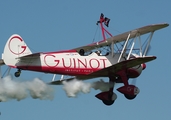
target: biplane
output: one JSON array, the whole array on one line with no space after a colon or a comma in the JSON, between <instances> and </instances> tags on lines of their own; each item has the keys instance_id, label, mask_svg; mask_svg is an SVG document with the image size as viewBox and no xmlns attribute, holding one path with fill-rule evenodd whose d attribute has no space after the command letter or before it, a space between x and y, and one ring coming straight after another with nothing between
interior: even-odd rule
<instances>
[{"instance_id":1,"label":"biplane","mask_svg":"<svg viewBox=\"0 0 171 120\"><path fill-rule=\"evenodd\" d=\"M97 20L97 25L100 25L101 30L102 34L102 40L88 45L72 49L60 51L50 52L44 52L32 53L31 51L22 38L17 34L12 35L8 40L5 46L4 51L2 55L2 59L0 61L0 65L6 65L11 68L15 68L18 70L14 73L15 77L20 77L21 71L26 70L54 74L53 78L50 84L55 85L62 85L63 81L71 81L75 79L80 80L86 80L95 78L100 77L107 77L112 85L107 91L103 91L95 96L102 101L106 105L112 105L118 96L114 92L114 83L123 83L123 86L117 89L121 93L128 99L131 100L135 98L138 94L140 90L137 86L131 84L127 81L131 78L136 78L141 75L142 71L146 69L146 63L156 59L156 56L149 56L147 55L154 32L170 25L166 23L149 25L147 26L138 28L118 35L113 36L107 29L110 19L101 14L98 22ZM55 80L55 75L60 74L62 78L59 80ZM143 40L141 36L146 35L144 34L148 34L147 39ZM65 76L72 76L69 78L65 78Z\"/></svg>"}]
</instances>

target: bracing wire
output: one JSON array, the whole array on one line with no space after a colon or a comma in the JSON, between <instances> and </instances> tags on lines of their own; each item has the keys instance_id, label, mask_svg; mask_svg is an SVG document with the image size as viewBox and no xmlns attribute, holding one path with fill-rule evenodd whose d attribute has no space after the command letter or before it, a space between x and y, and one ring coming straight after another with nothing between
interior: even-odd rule
<instances>
[{"instance_id":1,"label":"bracing wire","mask_svg":"<svg viewBox=\"0 0 171 120\"><path fill-rule=\"evenodd\" d=\"M94 43L95 39L96 34L97 36L97 31L99 27L99 24L96 28L95 32L92 43Z\"/></svg>"}]
</instances>

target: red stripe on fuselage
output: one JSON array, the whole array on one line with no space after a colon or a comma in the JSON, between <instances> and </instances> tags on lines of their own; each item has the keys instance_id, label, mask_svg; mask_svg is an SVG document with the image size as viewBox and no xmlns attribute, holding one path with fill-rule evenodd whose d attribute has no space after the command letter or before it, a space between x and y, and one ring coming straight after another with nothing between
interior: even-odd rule
<instances>
[{"instance_id":1,"label":"red stripe on fuselage","mask_svg":"<svg viewBox=\"0 0 171 120\"><path fill-rule=\"evenodd\" d=\"M50 54L63 53L76 53L78 51L74 50L64 50L62 51L50 52L45 52L42 54Z\"/></svg>"},{"instance_id":2,"label":"red stripe on fuselage","mask_svg":"<svg viewBox=\"0 0 171 120\"><path fill-rule=\"evenodd\" d=\"M101 70L99 69L83 68L76 68L78 69L74 68L61 68L57 67L59 68L53 67L49 68L48 66L17 66L18 69L27 70L41 72L50 73L57 74L70 75L74 76L79 75L87 75L96 71Z\"/></svg>"}]
</instances>

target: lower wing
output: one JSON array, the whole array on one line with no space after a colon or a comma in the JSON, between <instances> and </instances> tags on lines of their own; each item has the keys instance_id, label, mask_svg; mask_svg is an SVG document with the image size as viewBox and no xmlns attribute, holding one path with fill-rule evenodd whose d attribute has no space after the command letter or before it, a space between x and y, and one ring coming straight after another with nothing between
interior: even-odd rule
<instances>
[{"instance_id":1,"label":"lower wing","mask_svg":"<svg viewBox=\"0 0 171 120\"><path fill-rule=\"evenodd\" d=\"M70 81L76 79L81 80L85 80L97 77L101 77L101 76L106 77L108 77L109 74L115 74L120 71L130 68L131 68L138 65L151 61L157 58L154 56L150 56L148 57L140 57L124 61L118 63L106 68L100 70L92 73L85 76L76 76L72 78L60 80L54 81L48 84L57 85L61 85L63 81ZM100 76L98 76L99 74Z\"/></svg>"}]
</instances>

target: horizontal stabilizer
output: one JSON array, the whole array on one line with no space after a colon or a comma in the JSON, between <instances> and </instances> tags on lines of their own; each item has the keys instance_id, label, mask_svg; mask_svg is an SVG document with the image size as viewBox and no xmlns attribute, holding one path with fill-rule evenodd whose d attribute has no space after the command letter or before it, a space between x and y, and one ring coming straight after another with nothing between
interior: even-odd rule
<instances>
[{"instance_id":1,"label":"horizontal stabilizer","mask_svg":"<svg viewBox=\"0 0 171 120\"><path fill-rule=\"evenodd\" d=\"M41 53L33 53L35 54L30 54L25 56L19 57L18 58L18 59L22 59L35 58L40 57Z\"/></svg>"}]
</instances>

